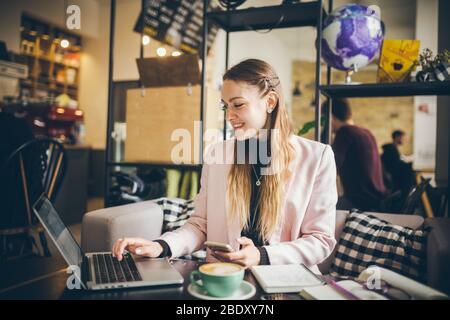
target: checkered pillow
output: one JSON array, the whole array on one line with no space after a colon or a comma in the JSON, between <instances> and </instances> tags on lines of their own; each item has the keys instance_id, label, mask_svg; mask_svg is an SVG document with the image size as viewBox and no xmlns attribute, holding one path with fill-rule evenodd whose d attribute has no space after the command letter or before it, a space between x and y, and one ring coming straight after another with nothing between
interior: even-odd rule
<instances>
[{"instance_id":1,"label":"checkered pillow","mask_svg":"<svg viewBox=\"0 0 450 320\"><path fill-rule=\"evenodd\" d=\"M168 198L165 197L154 200L162 209L164 214L163 223L163 227L162 232L172 231L180 227L185 224L186 220L191 216L194 211L194 200L188 200L176 198Z\"/></svg>"},{"instance_id":2,"label":"checkered pillow","mask_svg":"<svg viewBox=\"0 0 450 320\"><path fill-rule=\"evenodd\" d=\"M330 270L330 275L334 277L347 278L352 278L356 277L364 270L371 265L377 265L400 273L406 276L422 281L425 274L426 230L413 230L413 229L391 224L376 217L371 215L358 212L350 212L346 222L338 244L336 256Z\"/></svg>"}]
</instances>

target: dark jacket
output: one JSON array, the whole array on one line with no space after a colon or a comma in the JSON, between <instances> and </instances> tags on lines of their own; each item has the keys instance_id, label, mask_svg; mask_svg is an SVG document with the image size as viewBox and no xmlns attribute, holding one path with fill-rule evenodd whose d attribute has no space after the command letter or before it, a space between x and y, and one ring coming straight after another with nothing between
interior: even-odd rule
<instances>
[{"instance_id":1,"label":"dark jacket","mask_svg":"<svg viewBox=\"0 0 450 320\"><path fill-rule=\"evenodd\" d=\"M392 191L401 190L405 196L414 183L414 173L412 169L411 165L401 160L401 157L397 147L394 143L393 143L383 145L383 153L381 157L382 163L385 170L389 175L391 180L392 186Z\"/></svg>"}]
</instances>

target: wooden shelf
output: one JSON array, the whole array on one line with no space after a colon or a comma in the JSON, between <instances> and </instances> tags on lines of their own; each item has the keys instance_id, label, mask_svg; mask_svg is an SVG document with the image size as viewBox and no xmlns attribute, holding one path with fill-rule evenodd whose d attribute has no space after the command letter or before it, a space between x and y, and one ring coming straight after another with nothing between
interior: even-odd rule
<instances>
[{"instance_id":1,"label":"wooden shelf","mask_svg":"<svg viewBox=\"0 0 450 320\"><path fill-rule=\"evenodd\" d=\"M52 85L40 82L37 82L36 87L37 89L50 91L52 92L63 93L65 92L63 84L61 85L56 86L52 86ZM70 86L68 86L66 91L69 95L76 96L77 96L77 88L73 88ZM25 88L33 88L33 84L29 81L21 81L21 86Z\"/></svg>"},{"instance_id":2,"label":"wooden shelf","mask_svg":"<svg viewBox=\"0 0 450 320\"><path fill-rule=\"evenodd\" d=\"M13 53L13 61L27 65L29 69L29 78L20 80L20 88L26 90L27 95L31 97L41 97L58 95L62 93L66 93L73 99L78 100L79 96L78 88L81 57L81 36L64 29L60 27L41 20L37 17L30 16L29 14L23 13L21 19L21 32L20 53ZM67 48L61 48L58 39L66 38L71 42L71 46ZM56 80L62 80L60 83Z\"/></svg>"},{"instance_id":3,"label":"wooden shelf","mask_svg":"<svg viewBox=\"0 0 450 320\"><path fill-rule=\"evenodd\" d=\"M303 3L279 5L275 6L255 7L239 10L209 12L206 18L215 23L223 29L228 32L270 29L296 27L313 26L317 26L317 21L319 6L319 1L312 1Z\"/></svg>"},{"instance_id":4,"label":"wooden shelf","mask_svg":"<svg viewBox=\"0 0 450 320\"><path fill-rule=\"evenodd\" d=\"M432 82L421 82L403 83L369 84L349 85L345 84L331 85L323 85L319 87L320 92L330 98L338 98L375 97L394 97L411 96L434 95L450 95L450 81L436 81Z\"/></svg>"},{"instance_id":5,"label":"wooden shelf","mask_svg":"<svg viewBox=\"0 0 450 320\"><path fill-rule=\"evenodd\" d=\"M56 66L57 65L64 67L76 69L78 70L80 68L77 66L75 66L61 62L55 61L53 61L48 57L44 55L38 56L33 55L29 54L21 53L20 55L25 57L33 59L37 58L41 61L49 62L49 63L53 62Z\"/></svg>"},{"instance_id":6,"label":"wooden shelf","mask_svg":"<svg viewBox=\"0 0 450 320\"><path fill-rule=\"evenodd\" d=\"M44 85L49 86L54 85L59 87L63 87L65 86L64 82L59 82L55 80L51 80L48 78L47 77L44 81L38 80L37 83L41 85ZM32 86L33 79L22 79L21 81L21 85L28 86ZM67 84L67 87L71 89L76 90L78 89L78 85L74 84Z\"/></svg>"}]
</instances>

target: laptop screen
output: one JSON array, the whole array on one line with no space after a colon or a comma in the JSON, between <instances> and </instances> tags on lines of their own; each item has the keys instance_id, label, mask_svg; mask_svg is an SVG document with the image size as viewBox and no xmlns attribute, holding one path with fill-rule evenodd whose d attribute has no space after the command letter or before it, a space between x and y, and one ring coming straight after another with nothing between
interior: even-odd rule
<instances>
[{"instance_id":1,"label":"laptop screen","mask_svg":"<svg viewBox=\"0 0 450 320\"><path fill-rule=\"evenodd\" d=\"M66 226L61 219L50 201L43 194L34 205L33 210L61 253L68 264L71 265L80 266L83 256L81 249Z\"/></svg>"}]
</instances>

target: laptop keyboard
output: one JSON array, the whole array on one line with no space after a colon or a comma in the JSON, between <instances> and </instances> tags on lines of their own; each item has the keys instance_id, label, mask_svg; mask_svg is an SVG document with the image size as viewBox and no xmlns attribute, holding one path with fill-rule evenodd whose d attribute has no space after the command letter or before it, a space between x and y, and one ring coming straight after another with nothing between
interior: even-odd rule
<instances>
[{"instance_id":1,"label":"laptop keyboard","mask_svg":"<svg viewBox=\"0 0 450 320\"><path fill-rule=\"evenodd\" d=\"M114 257L110 254L106 253L107 254L94 254L92 255L96 277L97 283L103 284L106 283L127 282L132 281L141 281L142 278L139 272L131 255L127 254L123 255L123 259L119 261Z\"/></svg>"}]
</instances>

